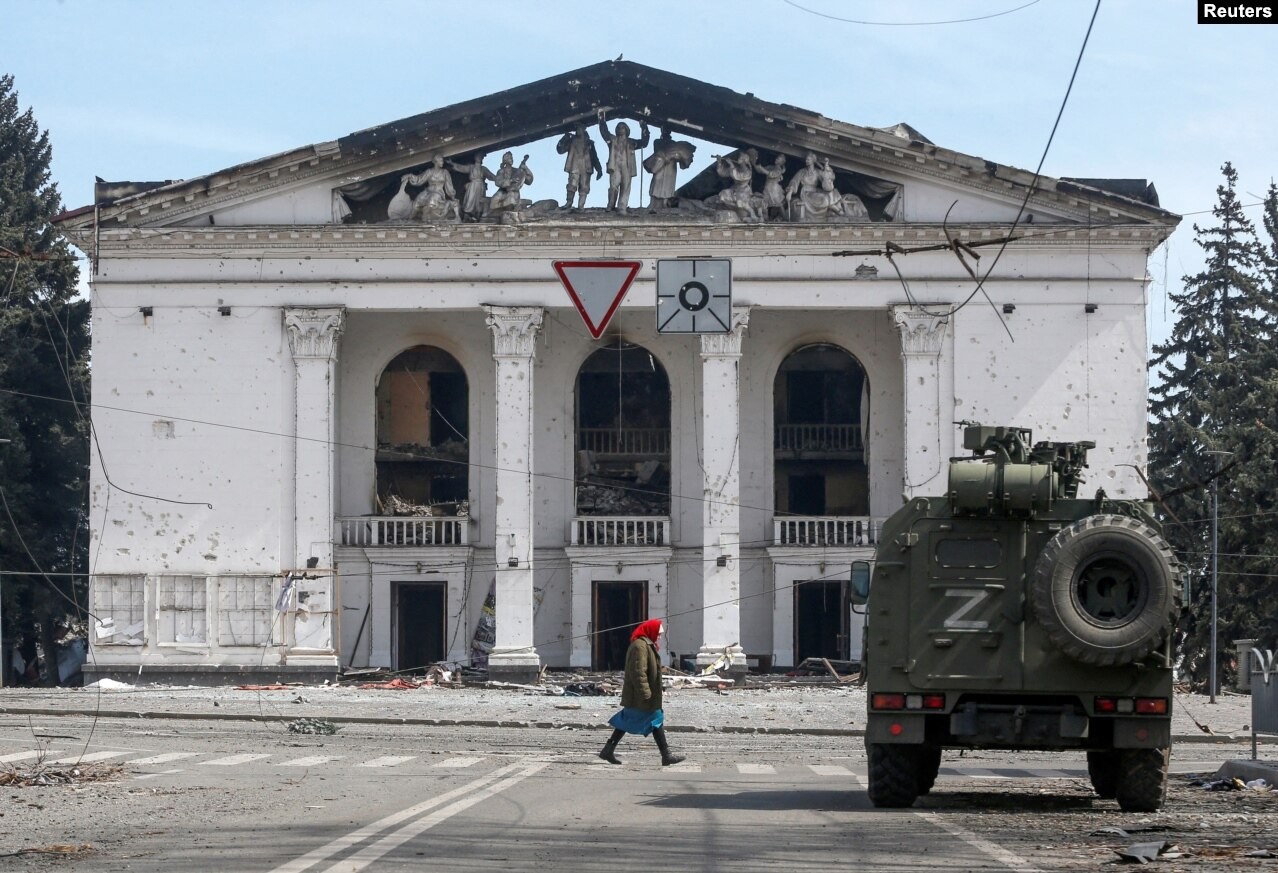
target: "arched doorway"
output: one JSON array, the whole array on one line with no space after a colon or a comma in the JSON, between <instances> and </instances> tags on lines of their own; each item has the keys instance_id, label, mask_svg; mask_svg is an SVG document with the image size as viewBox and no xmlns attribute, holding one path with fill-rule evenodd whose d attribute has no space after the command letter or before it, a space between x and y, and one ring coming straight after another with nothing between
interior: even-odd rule
<instances>
[{"instance_id":1,"label":"arched doorway","mask_svg":"<svg viewBox=\"0 0 1278 873\"><path fill-rule=\"evenodd\" d=\"M868 485L864 424L868 416L867 384L864 369L849 352L830 344L814 344L793 351L779 367L774 383L774 456L775 510L778 515L820 516L862 516L868 514Z\"/></svg>"},{"instance_id":2,"label":"arched doorway","mask_svg":"<svg viewBox=\"0 0 1278 873\"><path fill-rule=\"evenodd\" d=\"M579 368L576 387L576 509L578 515L666 516L670 511L670 384L663 367L647 349L616 338L593 353Z\"/></svg>"},{"instance_id":3,"label":"arched doorway","mask_svg":"<svg viewBox=\"0 0 1278 873\"><path fill-rule=\"evenodd\" d=\"M463 515L468 495L468 385L465 373L454 357L441 349L423 344L398 354L383 371L376 386L377 445L376 460L376 495L379 514Z\"/></svg>"}]
</instances>

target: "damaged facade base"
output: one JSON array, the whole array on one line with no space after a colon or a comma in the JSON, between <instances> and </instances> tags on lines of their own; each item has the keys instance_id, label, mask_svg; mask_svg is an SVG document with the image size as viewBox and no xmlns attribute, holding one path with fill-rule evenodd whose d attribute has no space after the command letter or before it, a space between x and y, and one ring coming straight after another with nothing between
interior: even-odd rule
<instances>
[{"instance_id":1,"label":"damaged facade base","mask_svg":"<svg viewBox=\"0 0 1278 873\"><path fill-rule=\"evenodd\" d=\"M93 260L94 392L113 401L94 410L95 450L127 495L95 471L91 498L93 643L85 678L331 677L347 667L422 671L435 662L485 663L493 676L526 682L544 666L616 669L636 621L665 618L668 656L697 665L790 667L808 658L857 662L862 619L848 601L851 563L873 557L879 522L912 493L930 493L957 446L953 420L1015 421L1068 439L1096 439L1091 478L1113 496L1143 495L1146 257L1176 226L1144 183L1052 180L938 147L910 128L870 129L628 62L611 61L183 182L103 185L97 204L59 216L58 224ZM733 297L715 334L663 333L656 322L656 261L688 257L730 259ZM625 259L643 265L600 338L593 339L554 273L555 261ZM497 157L544 138L561 143L571 203L527 199L529 167ZM964 305L973 283L951 240L978 252L1003 243L1024 203L1034 233L1016 232L984 290L1003 307ZM593 150L614 185L583 193L580 175Z\"/></svg>"}]
</instances>

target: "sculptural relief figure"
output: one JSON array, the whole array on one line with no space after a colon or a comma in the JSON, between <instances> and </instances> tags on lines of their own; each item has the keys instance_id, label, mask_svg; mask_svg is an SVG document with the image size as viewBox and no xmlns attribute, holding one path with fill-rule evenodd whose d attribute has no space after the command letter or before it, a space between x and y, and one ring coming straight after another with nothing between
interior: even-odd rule
<instances>
[{"instance_id":1,"label":"sculptural relief figure","mask_svg":"<svg viewBox=\"0 0 1278 873\"><path fill-rule=\"evenodd\" d=\"M486 186L487 181L495 180L495 174L483 166L484 154L477 153L472 164L459 164L449 160L448 165L455 171L466 174L468 178L464 191L461 207L461 213L464 220L473 221L479 220L486 210L488 201Z\"/></svg>"},{"instance_id":2,"label":"sculptural relief figure","mask_svg":"<svg viewBox=\"0 0 1278 873\"><path fill-rule=\"evenodd\" d=\"M795 221L829 220L834 216L855 220L869 220L868 213L862 201L854 195L842 195L835 186L835 172L826 157L818 166L816 155L809 152L805 160L805 166L790 181L786 188L786 196L791 205L791 218Z\"/></svg>"},{"instance_id":3,"label":"sculptural relief figure","mask_svg":"<svg viewBox=\"0 0 1278 873\"><path fill-rule=\"evenodd\" d=\"M573 131L564 134L556 145L556 152L566 155L564 169L568 176L564 209L572 208L574 196L577 196L577 209L584 208L591 184L591 172L597 180L602 177L602 169L594 142L590 138L584 125L579 122Z\"/></svg>"},{"instance_id":4,"label":"sculptural relief figure","mask_svg":"<svg viewBox=\"0 0 1278 873\"><path fill-rule=\"evenodd\" d=\"M414 210L413 198L406 191L411 177L408 173L401 177L399 190L393 197L388 206L388 218L393 221L403 221L411 218ZM346 213L349 214L349 207Z\"/></svg>"},{"instance_id":5,"label":"sculptural relief figure","mask_svg":"<svg viewBox=\"0 0 1278 873\"><path fill-rule=\"evenodd\" d=\"M694 144L684 141L676 141L670 137L668 129L663 128L661 135L653 144L653 154L643 161L643 166L651 175L652 179L650 185L650 210L667 208L675 205L676 175L678 169L686 169L691 165L695 149Z\"/></svg>"},{"instance_id":6,"label":"sculptural relief figure","mask_svg":"<svg viewBox=\"0 0 1278 873\"><path fill-rule=\"evenodd\" d=\"M513 154L509 151L503 154L500 166L493 179L498 191L489 200L489 213L505 213L517 217L522 204L521 191L523 185L533 183L533 173L527 166L528 155L524 156L517 168L513 163Z\"/></svg>"},{"instance_id":7,"label":"sculptural relief figure","mask_svg":"<svg viewBox=\"0 0 1278 873\"><path fill-rule=\"evenodd\" d=\"M765 181L762 194L763 204L762 210L765 218L783 217L787 201L782 182L784 176L786 161L784 155L778 154L770 166L755 164L755 172L764 175Z\"/></svg>"},{"instance_id":8,"label":"sculptural relief figure","mask_svg":"<svg viewBox=\"0 0 1278 873\"><path fill-rule=\"evenodd\" d=\"M761 221L762 198L754 193L751 186L758 153L753 149L745 149L735 160L730 157L715 156L717 174L722 177L732 179L732 184L710 200L718 208L735 211L740 218L747 221Z\"/></svg>"},{"instance_id":9,"label":"sculptural relief figure","mask_svg":"<svg viewBox=\"0 0 1278 873\"><path fill-rule=\"evenodd\" d=\"M443 155L435 154L432 160L432 166L418 174L410 174L401 179L401 192L405 185L426 186L413 200L412 218L426 220L455 219L459 218L458 205L450 173L445 169Z\"/></svg>"},{"instance_id":10,"label":"sculptural relief figure","mask_svg":"<svg viewBox=\"0 0 1278 873\"><path fill-rule=\"evenodd\" d=\"M635 155L636 150L645 148L649 142L649 133L646 121L640 120L640 139L631 139L629 126L624 122L617 122L615 135L608 130L605 121L605 112L601 109L599 113L599 129L602 137L609 147L607 166L610 179L608 201L608 210L626 214L628 206L631 181L637 174L638 167Z\"/></svg>"}]
</instances>

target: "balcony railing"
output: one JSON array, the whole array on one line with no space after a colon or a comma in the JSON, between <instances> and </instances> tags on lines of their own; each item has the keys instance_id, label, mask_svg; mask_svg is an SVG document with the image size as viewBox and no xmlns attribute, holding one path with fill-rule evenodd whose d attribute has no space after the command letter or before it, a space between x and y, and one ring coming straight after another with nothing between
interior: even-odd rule
<instances>
[{"instance_id":1,"label":"balcony railing","mask_svg":"<svg viewBox=\"0 0 1278 873\"><path fill-rule=\"evenodd\" d=\"M338 518L337 523L339 545L346 546L443 546L467 545L469 541L469 517L366 516Z\"/></svg>"},{"instance_id":2,"label":"balcony railing","mask_svg":"<svg viewBox=\"0 0 1278 873\"><path fill-rule=\"evenodd\" d=\"M577 433L577 450L594 452L600 454L618 454L657 455L668 454L670 450L670 430L666 428L578 428Z\"/></svg>"},{"instance_id":3,"label":"balcony railing","mask_svg":"<svg viewBox=\"0 0 1278 873\"><path fill-rule=\"evenodd\" d=\"M779 452L834 452L847 453L864 451L861 427L857 424L781 424L775 426L774 441L774 449Z\"/></svg>"},{"instance_id":4,"label":"balcony railing","mask_svg":"<svg viewBox=\"0 0 1278 873\"><path fill-rule=\"evenodd\" d=\"M882 520L865 517L835 516L787 517L774 517L774 545L805 546L869 546L877 543Z\"/></svg>"},{"instance_id":5,"label":"balcony railing","mask_svg":"<svg viewBox=\"0 0 1278 873\"><path fill-rule=\"evenodd\" d=\"M571 522L571 546L668 546L670 542L670 519L665 517L577 516Z\"/></svg>"}]
</instances>

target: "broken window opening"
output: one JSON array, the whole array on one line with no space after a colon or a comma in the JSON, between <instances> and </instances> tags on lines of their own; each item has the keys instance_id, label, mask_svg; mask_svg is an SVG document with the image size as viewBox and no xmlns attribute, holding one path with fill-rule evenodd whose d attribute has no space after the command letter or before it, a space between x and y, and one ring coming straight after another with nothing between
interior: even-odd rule
<instances>
[{"instance_id":1,"label":"broken window opening","mask_svg":"<svg viewBox=\"0 0 1278 873\"><path fill-rule=\"evenodd\" d=\"M269 576L229 576L218 579L218 646L242 646L265 647L270 645L275 615L273 594L274 578Z\"/></svg>"},{"instance_id":2,"label":"broken window opening","mask_svg":"<svg viewBox=\"0 0 1278 873\"><path fill-rule=\"evenodd\" d=\"M868 418L868 384L863 367L849 352L831 344L817 344L798 349L789 355L778 369L774 384L774 455L775 509L778 514L810 516L852 516L868 514L869 504L865 425Z\"/></svg>"},{"instance_id":3,"label":"broken window opening","mask_svg":"<svg viewBox=\"0 0 1278 873\"><path fill-rule=\"evenodd\" d=\"M117 645L141 646L146 643L145 622L145 577L141 575L95 575L93 579L93 591L95 626L93 646Z\"/></svg>"},{"instance_id":4,"label":"broken window opening","mask_svg":"<svg viewBox=\"0 0 1278 873\"><path fill-rule=\"evenodd\" d=\"M647 349L617 338L598 349L580 366L576 386L576 506L578 515L611 516L667 516L670 512L670 386L664 369Z\"/></svg>"},{"instance_id":5,"label":"broken window opening","mask_svg":"<svg viewBox=\"0 0 1278 873\"><path fill-rule=\"evenodd\" d=\"M205 577L166 575L157 578L157 635L160 643L178 645L187 644L204 646L207 642L207 586Z\"/></svg>"},{"instance_id":6,"label":"broken window opening","mask_svg":"<svg viewBox=\"0 0 1278 873\"><path fill-rule=\"evenodd\" d=\"M417 346L398 355L383 371L376 387L377 431L376 476L377 513L384 515L443 516L465 516L469 514L468 492L469 484L469 392L465 371L451 354L433 346Z\"/></svg>"}]
</instances>

